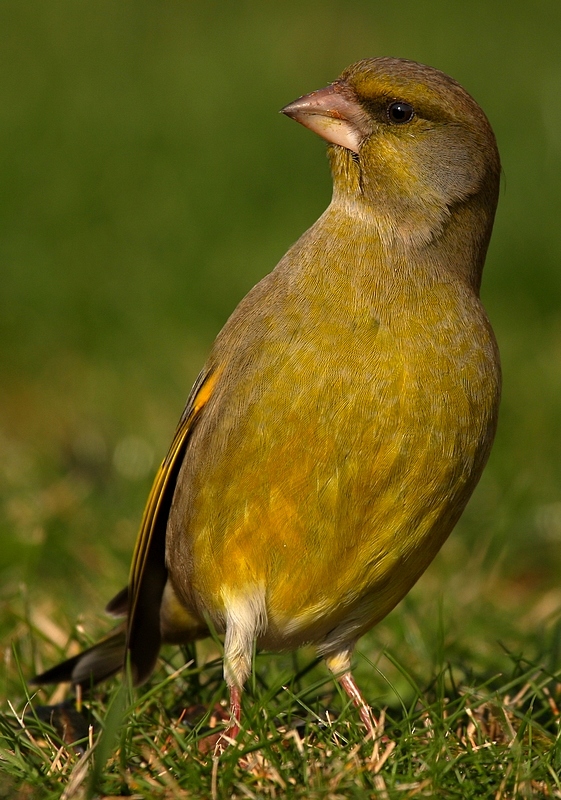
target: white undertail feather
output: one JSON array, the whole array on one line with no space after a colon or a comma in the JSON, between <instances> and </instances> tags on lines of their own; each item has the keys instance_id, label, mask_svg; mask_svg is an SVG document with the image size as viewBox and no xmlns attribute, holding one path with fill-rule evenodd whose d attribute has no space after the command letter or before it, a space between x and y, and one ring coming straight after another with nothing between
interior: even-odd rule
<instances>
[{"instance_id":1,"label":"white undertail feather","mask_svg":"<svg viewBox=\"0 0 561 800\"><path fill-rule=\"evenodd\" d=\"M265 587L261 585L245 586L242 593L231 594L227 589L223 593L226 615L226 632L224 644L224 677L229 686L235 685L241 688L250 673L254 643L257 637L265 632L268 623L265 596Z\"/></svg>"},{"instance_id":2,"label":"white undertail feather","mask_svg":"<svg viewBox=\"0 0 561 800\"><path fill-rule=\"evenodd\" d=\"M335 677L337 677L351 670L351 660L355 642L354 641L345 646L343 646L338 650L325 655L325 660L326 664Z\"/></svg>"}]
</instances>

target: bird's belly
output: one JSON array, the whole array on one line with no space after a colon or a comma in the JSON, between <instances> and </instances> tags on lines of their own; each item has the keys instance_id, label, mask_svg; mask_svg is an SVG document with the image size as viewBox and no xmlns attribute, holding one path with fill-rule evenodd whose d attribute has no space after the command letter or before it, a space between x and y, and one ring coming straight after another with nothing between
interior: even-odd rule
<instances>
[{"instance_id":1,"label":"bird's belly","mask_svg":"<svg viewBox=\"0 0 561 800\"><path fill-rule=\"evenodd\" d=\"M327 383L317 391L299 391L293 374L286 377L293 390L290 405L280 408L267 396L248 410L246 423L228 436L213 431L212 441L203 442L206 450L213 447L214 458L198 469L184 514L172 524L175 571L174 580L187 606L210 618L218 631L224 628L226 603L236 596L262 595L267 614L259 642L270 649L286 649L308 641L322 642L341 627L363 632L385 616L408 591L433 558L463 510L484 465L494 423L492 404L480 407L463 391L460 380L445 371L408 380L403 371L393 369L383 381L379 372L374 388L353 376L336 392Z\"/></svg>"},{"instance_id":2,"label":"bird's belly","mask_svg":"<svg viewBox=\"0 0 561 800\"><path fill-rule=\"evenodd\" d=\"M394 451L386 454L387 465L380 476L379 456L376 469L360 468L349 483L343 469L339 493L333 486L331 502L324 496L312 515L314 531L294 526L287 530L282 542L277 534L279 527L272 519L268 544L271 548L268 571L255 577L265 580L269 624L261 640L261 645L270 649L292 647L305 642L320 642L342 626L363 632L385 617L410 589L436 555L461 513L473 488L472 475L461 472L457 463L440 460L435 470L436 453L422 441L416 458L407 458ZM285 504L281 503L275 516L279 517ZM240 560L234 551L230 551L235 562Z\"/></svg>"}]
</instances>

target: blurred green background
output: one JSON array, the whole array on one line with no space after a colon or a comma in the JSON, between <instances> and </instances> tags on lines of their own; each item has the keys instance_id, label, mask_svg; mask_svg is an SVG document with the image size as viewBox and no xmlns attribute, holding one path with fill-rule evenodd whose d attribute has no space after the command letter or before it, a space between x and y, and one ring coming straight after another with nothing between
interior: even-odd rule
<instances>
[{"instance_id":1,"label":"blurred green background","mask_svg":"<svg viewBox=\"0 0 561 800\"><path fill-rule=\"evenodd\" d=\"M4 0L0 5L0 581L3 633L11 629L22 608L20 585L26 583L33 612L66 628L78 613L95 614L126 580L134 538L154 470L165 453L188 392L213 339L235 304L319 215L330 199L330 179L322 141L276 113L285 103L334 79L351 62L374 55L400 55L436 66L458 79L480 102L496 131L505 170L500 205L484 277L483 296L502 350L505 395L497 443L485 476L456 532L413 593L376 632L373 641L397 647L416 637L446 636L447 653L465 654L476 670L479 653L486 667L501 660L499 639L517 651L555 659L561 603L561 103L560 4L553 0L534 3L476 0L469 3L286 0L282 3L236 2Z\"/></svg>"}]
</instances>

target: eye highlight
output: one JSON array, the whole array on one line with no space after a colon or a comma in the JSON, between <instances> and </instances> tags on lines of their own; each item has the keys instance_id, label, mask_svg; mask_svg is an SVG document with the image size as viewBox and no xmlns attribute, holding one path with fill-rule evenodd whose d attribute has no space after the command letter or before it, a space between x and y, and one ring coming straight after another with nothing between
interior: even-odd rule
<instances>
[{"instance_id":1,"label":"eye highlight","mask_svg":"<svg viewBox=\"0 0 561 800\"><path fill-rule=\"evenodd\" d=\"M390 104L387 109L387 116L389 121L395 124L402 124L410 122L413 118L415 114L414 108L408 103L401 101L397 101Z\"/></svg>"}]
</instances>

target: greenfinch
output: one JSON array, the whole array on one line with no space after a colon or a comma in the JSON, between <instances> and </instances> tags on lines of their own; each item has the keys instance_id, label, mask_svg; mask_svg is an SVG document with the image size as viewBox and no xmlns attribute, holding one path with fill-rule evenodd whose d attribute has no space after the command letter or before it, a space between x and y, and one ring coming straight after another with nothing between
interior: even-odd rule
<instances>
[{"instance_id":1,"label":"greenfinch","mask_svg":"<svg viewBox=\"0 0 561 800\"><path fill-rule=\"evenodd\" d=\"M230 737L239 731L242 689L250 672L254 645L278 652L313 642L371 730L374 718L350 671L355 642L393 609L427 568L460 516L487 462L496 427L500 393L500 362L495 338L479 298L481 277L498 199L500 162L494 134L481 108L457 82L436 69L403 59L374 57L349 66L335 82L288 105L281 111L327 140L334 188L330 206L234 311L218 337L188 399L169 452L154 480L134 552L129 584L107 607L112 614L126 616L124 625L92 648L34 679L35 683L69 680L82 685L108 677L128 662L135 682L140 685L153 671L161 643L187 643L216 631L224 635L224 673L230 696Z\"/></svg>"}]
</instances>

